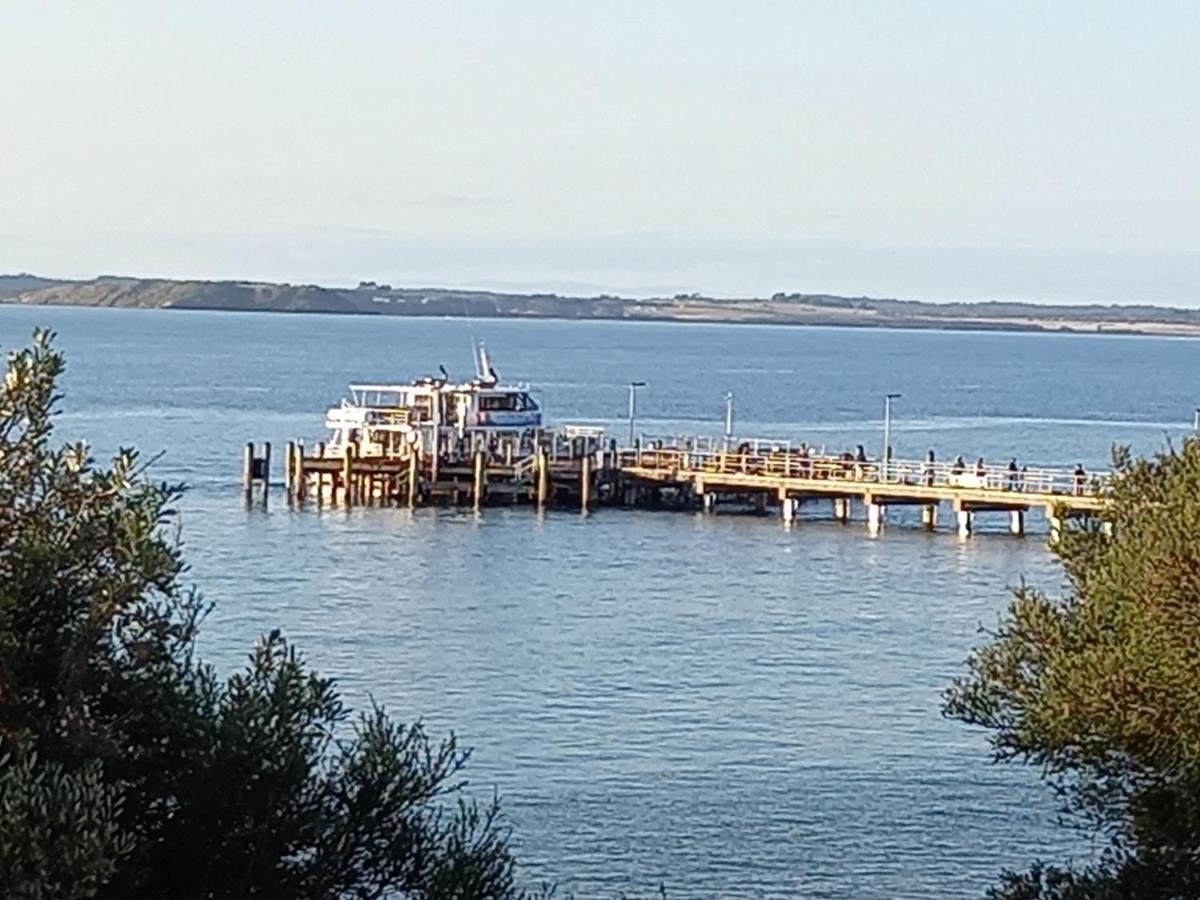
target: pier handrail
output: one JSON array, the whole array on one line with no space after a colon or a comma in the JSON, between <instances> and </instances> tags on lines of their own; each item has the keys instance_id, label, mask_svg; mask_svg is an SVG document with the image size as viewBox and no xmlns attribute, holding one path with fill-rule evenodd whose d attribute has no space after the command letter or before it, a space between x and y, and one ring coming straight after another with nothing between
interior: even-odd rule
<instances>
[{"instance_id":1,"label":"pier handrail","mask_svg":"<svg viewBox=\"0 0 1200 900\"><path fill-rule=\"evenodd\" d=\"M669 447L643 446L618 450L620 466L674 471L753 474L824 482L833 481L890 486L944 487L1030 494L1092 496L1105 492L1109 478L1106 474L1085 473L1082 478L1072 469L1045 467L1027 467L1011 473L1005 464L987 465L979 473L973 465L957 466L952 463L892 459L887 467L886 478L878 460L859 461L826 454L805 456L794 451L780 450L765 453L711 450L688 450Z\"/></svg>"}]
</instances>

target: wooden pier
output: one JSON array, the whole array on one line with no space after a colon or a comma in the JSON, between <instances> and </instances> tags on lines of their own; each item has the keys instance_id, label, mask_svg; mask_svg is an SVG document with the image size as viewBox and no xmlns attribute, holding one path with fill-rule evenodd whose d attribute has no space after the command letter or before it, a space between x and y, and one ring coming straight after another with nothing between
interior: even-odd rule
<instances>
[{"instance_id":1,"label":"wooden pier","mask_svg":"<svg viewBox=\"0 0 1200 900\"><path fill-rule=\"evenodd\" d=\"M618 451L616 463L621 483L635 495L648 489L675 499L682 506L714 511L723 503L750 504L762 511L775 508L786 523L798 519L802 505L817 501L831 504L835 520L848 521L855 502L864 510L867 528L875 533L883 527L890 507L920 507L923 527L936 529L940 510L945 504L954 512L956 530L963 536L973 533L975 516L981 513L1006 513L1011 533L1024 534L1027 514L1031 509L1044 509L1053 539L1067 518L1092 516L1103 509L1106 477L1081 477L1073 470L1041 468L1010 472L1004 467L987 467L981 472L951 464L892 459L885 467L877 461L860 462L839 457L801 455L789 449L701 450L653 447Z\"/></svg>"},{"instance_id":2,"label":"wooden pier","mask_svg":"<svg viewBox=\"0 0 1200 900\"><path fill-rule=\"evenodd\" d=\"M1012 534L1024 534L1029 511L1044 511L1053 540L1066 519L1093 516L1103 509L1107 477L1043 467L1012 472L1006 467L968 468L962 465L893 459L887 464L798 451L788 446L759 442L724 451L702 441L647 441L623 450L594 430L583 433L546 432L531 441L469 442L426 457L415 446L390 455L359 455L352 444L333 455L320 443L309 453L301 443L288 443L283 455L284 485L289 502L322 504L485 507L514 504L587 510L599 505L715 512L724 509L777 514L787 525L799 521L805 506L829 504L835 520L846 522L860 509L870 532L882 530L893 507L918 507L924 528L937 529L942 509L951 510L955 529L962 537L973 533L977 514L1004 514ZM242 477L248 501L258 485L265 501L270 481L270 444L259 455L253 445L246 445Z\"/></svg>"}]
</instances>

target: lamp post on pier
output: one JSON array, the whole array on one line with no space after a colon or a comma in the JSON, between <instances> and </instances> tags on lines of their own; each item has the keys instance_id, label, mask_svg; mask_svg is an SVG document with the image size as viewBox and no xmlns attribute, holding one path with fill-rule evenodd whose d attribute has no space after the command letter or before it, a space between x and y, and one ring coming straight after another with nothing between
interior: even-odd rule
<instances>
[{"instance_id":1,"label":"lamp post on pier","mask_svg":"<svg viewBox=\"0 0 1200 900\"><path fill-rule=\"evenodd\" d=\"M636 400L636 391L640 388L645 387L647 383L640 381L629 382L628 407L629 435L629 446L633 447L635 436Z\"/></svg>"},{"instance_id":2,"label":"lamp post on pier","mask_svg":"<svg viewBox=\"0 0 1200 900\"><path fill-rule=\"evenodd\" d=\"M891 448L891 435L892 401L903 396L899 393L887 393L885 397L884 418L883 451L880 472L882 481L886 483L890 480Z\"/></svg>"}]
</instances>

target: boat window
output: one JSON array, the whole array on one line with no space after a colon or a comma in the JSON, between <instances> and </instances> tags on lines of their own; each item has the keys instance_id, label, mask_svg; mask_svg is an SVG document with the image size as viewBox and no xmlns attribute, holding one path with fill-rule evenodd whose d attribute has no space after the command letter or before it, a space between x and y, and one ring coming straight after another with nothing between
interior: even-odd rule
<instances>
[{"instance_id":1,"label":"boat window","mask_svg":"<svg viewBox=\"0 0 1200 900\"><path fill-rule=\"evenodd\" d=\"M513 411L521 408L518 404L518 395L485 395L480 397L480 409L486 411Z\"/></svg>"}]
</instances>

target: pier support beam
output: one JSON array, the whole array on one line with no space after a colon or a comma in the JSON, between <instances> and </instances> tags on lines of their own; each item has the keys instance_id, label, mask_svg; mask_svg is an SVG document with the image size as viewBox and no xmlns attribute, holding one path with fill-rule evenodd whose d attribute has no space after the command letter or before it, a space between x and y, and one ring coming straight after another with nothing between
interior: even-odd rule
<instances>
[{"instance_id":1,"label":"pier support beam","mask_svg":"<svg viewBox=\"0 0 1200 900\"><path fill-rule=\"evenodd\" d=\"M486 454L484 450L478 449L474 451L473 494L474 509L478 511L482 507L486 490L487 474L487 467Z\"/></svg>"},{"instance_id":2,"label":"pier support beam","mask_svg":"<svg viewBox=\"0 0 1200 900\"><path fill-rule=\"evenodd\" d=\"M1010 532L1014 535L1019 536L1023 536L1025 532L1025 510L1012 510L1010 513Z\"/></svg>"},{"instance_id":3,"label":"pier support beam","mask_svg":"<svg viewBox=\"0 0 1200 900\"><path fill-rule=\"evenodd\" d=\"M586 454L580 458L580 504L581 512L586 513L590 507L591 499L592 480L591 465L592 460L590 455Z\"/></svg>"},{"instance_id":4,"label":"pier support beam","mask_svg":"<svg viewBox=\"0 0 1200 900\"><path fill-rule=\"evenodd\" d=\"M420 479L421 457L420 451L414 447L412 453L409 458L409 466L407 474L407 501L410 508L415 507L420 487Z\"/></svg>"},{"instance_id":5,"label":"pier support beam","mask_svg":"<svg viewBox=\"0 0 1200 900\"><path fill-rule=\"evenodd\" d=\"M545 448L539 448L537 456L536 469L537 497L537 504L539 508L544 508L550 501L550 471L548 454Z\"/></svg>"},{"instance_id":6,"label":"pier support beam","mask_svg":"<svg viewBox=\"0 0 1200 900\"><path fill-rule=\"evenodd\" d=\"M885 507L869 498L866 503L867 521L868 531L873 534L877 533L883 528L885 520Z\"/></svg>"},{"instance_id":7,"label":"pier support beam","mask_svg":"<svg viewBox=\"0 0 1200 900\"><path fill-rule=\"evenodd\" d=\"M295 478L295 471L296 447L295 442L290 441L285 444L284 469L285 491L289 502L295 499L296 495Z\"/></svg>"},{"instance_id":8,"label":"pier support beam","mask_svg":"<svg viewBox=\"0 0 1200 900\"><path fill-rule=\"evenodd\" d=\"M242 478L244 492L248 500L252 491L254 479L254 443L247 443L245 447L243 459L243 474Z\"/></svg>"},{"instance_id":9,"label":"pier support beam","mask_svg":"<svg viewBox=\"0 0 1200 900\"><path fill-rule=\"evenodd\" d=\"M937 525L937 520L938 506L935 504L930 504L922 507L922 526L927 530L932 531L936 529Z\"/></svg>"},{"instance_id":10,"label":"pier support beam","mask_svg":"<svg viewBox=\"0 0 1200 900\"><path fill-rule=\"evenodd\" d=\"M342 483L342 499L344 504L353 506L357 501L357 486L355 482L354 465L356 450L354 444L346 444L343 454L341 479Z\"/></svg>"},{"instance_id":11,"label":"pier support beam","mask_svg":"<svg viewBox=\"0 0 1200 900\"><path fill-rule=\"evenodd\" d=\"M325 501L325 491L326 475L319 471L315 475L315 495L318 505L322 505ZM317 442L314 449L314 456L318 459L325 459L325 442ZM330 490L331 494L333 489L332 484L333 479L331 478Z\"/></svg>"},{"instance_id":12,"label":"pier support beam","mask_svg":"<svg viewBox=\"0 0 1200 900\"><path fill-rule=\"evenodd\" d=\"M704 492L702 495L702 507L704 512L709 513L714 513L716 506L716 494L712 492Z\"/></svg>"},{"instance_id":13,"label":"pier support beam","mask_svg":"<svg viewBox=\"0 0 1200 900\"><path fill-rule=\"evenodd\" d=\"M790 525L794 523L799 502L798 500L788 496L786 489L779 489L779 502L781 518L785 524Z\"/></svg>"},{"instance_id":14,"label":"pier support beam","mask_svg":"<svg viewBox=\"0 0 1200 900\"><path fill-rule=\"evenodd\" d=\"M833 508L834 518L838 521L844 523L849 521L850 517L851 502L849 498L839 497L833 498Z\"/></svg>"},{"instance_id":15,"label":"pier support beam","mask_svg":"<svg viewBox=\"0 0 1200 900\"><path fill-rule=\"evenodd\" d=\"M295 459L293 469L293 475L295 483L295 495L297 500L302 502L307 499L308 491L308 476L305 466L305 449L303 443L297 441L295 452Z\"/></svg>"},{"instance_id":16,"label":"pier support beam","mask_svg":"<svg viewBox=\"0 0 1200 900\"><path fill-rule=\"evenodd\" d=\"M971 535L973 528L973 514L969 509L956 509L957 527L958 536L965 538Z\"/></svg>"},{"instance_id":17,"label":"pier support beam","mask_svg":"<svg viewBox=\"0 0 1200 900\"><path fill-rule=\"evenodd\" d=\"M1052 545L1057 543L1061 538L1063 526L1062 519L1057 516L1053 508L1048 508L1046 514L1049 527L1049 543Z\"/></svg>"}]
</instances>

